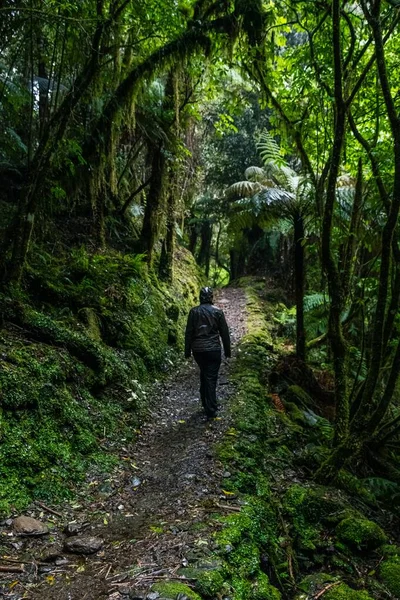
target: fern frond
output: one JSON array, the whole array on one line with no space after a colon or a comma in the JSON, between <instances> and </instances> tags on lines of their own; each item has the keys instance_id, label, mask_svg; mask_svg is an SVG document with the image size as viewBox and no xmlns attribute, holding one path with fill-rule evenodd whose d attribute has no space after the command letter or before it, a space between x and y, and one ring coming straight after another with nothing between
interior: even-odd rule
<instances>
[{"instance_id":1,"label":"fern frond","mask_svg":"<svg viewBox=\"0 0 400 600\"><path fill-rule=\"evenodd\" d=\"M5 130L6 135L10 138L14 146L24 154L27 154L28 150L26 145L16 131L10 127L7 127Z\"/></svg>"},{"instance_id":2,"label":"fern frond","mask_svg":"<svg viewBox=\"0 0 400 600\"><path fill-rule=\"evenodd\" d=\"M264 131L260 134L260 138L256 145L257 149L259 152L264 162L267 163L271 161L276 163L281 166L286 166L286 162L282 156L281 151L279 146L275 140L268 131Z\"/></svg>"},{"instance_id":3,"label":"fern frond","mask_svg":"<svg viewBox=\"0 0 400 600\"><path fill-rule=\"evenodd\" d=\"M249 181L242 181L233 184L225 191L225 195L228 199L249 197L253 196L259 192L262 188L261 184L257 182Z\"/></svg>"},{"instance_id":4,"label":"fern frond","mask_svg":"<svg viewBox=\"0 0 400 600\"><path fill-rule=\"evenodd\" d=\"M259 182L264 183L265 178L266 180L266 175L264 169L261 168L256 166L251 166L246 169L244 174L247 180L254 182Z\"/></svg>"},{"instance_id":5,"label":"fern frond","mask_svg":"<svg viewBox=\"0 0 400 600\"><path fill-rule=\"evenodd\" d=\"M235 233L239 232L244 229L250 228L254 223L254 216L249 212L241 212L243 213L238 213L232 216L229 221L228 227L227 229L228 233Z\"/></svg>"},{"instance_id":6,"label":"fern frond","mask_svg":"<svg viewBox=\"0 0 400 600\"><path fill-rule=\"evenodd\" d=\"M275 187L269 187L261 190L258 195L263 202L267 205L279 205L277 208L281 209L282 208L281 204L284 205L289 203L294 200L294 196L291 192Z\"/></svg>"},{"instance_id":7,"label":"fern frond","mask_svg":"<svg viewBox=\"0 0 400 600\"><path fill-rule=\"evenodd\" d=\"M304 311L309 312L313 310L322 306L325 307L328 303L328 299L326 295L321 293L313 293L315 294L305 295L303 301L304 305Z\"/></svg>"},{"instance_id":8,"label":"fern frond","mask_svg":"<svg viewBox=\"0 0 400 600\"><path fill-rule=\"evenodd\" d=\"M378 477L370 477L363 480L364 485L373 493L376 498L381 499L385 499L389 500L393 496L400 493L400 486L396 483L387 479Z\"/></svg>"}]
</instances>

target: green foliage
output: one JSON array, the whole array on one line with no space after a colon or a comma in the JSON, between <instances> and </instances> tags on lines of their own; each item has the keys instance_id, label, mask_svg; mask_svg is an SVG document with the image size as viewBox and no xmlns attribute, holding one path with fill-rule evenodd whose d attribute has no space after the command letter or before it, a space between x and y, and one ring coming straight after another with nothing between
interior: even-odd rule
<instances>
[{"instance_id":1,"label":"green foliage","mask_svg":"<svg viewBox=\"0 0 400 600\"><path fill-rule=\"evenodd\" d=\"M281 600L281 594L275 587L271 585L268 578L265 573L260 573L256 579L252 584L251 595L248 597L252 600Z\"/></svg>"}]
</instances>

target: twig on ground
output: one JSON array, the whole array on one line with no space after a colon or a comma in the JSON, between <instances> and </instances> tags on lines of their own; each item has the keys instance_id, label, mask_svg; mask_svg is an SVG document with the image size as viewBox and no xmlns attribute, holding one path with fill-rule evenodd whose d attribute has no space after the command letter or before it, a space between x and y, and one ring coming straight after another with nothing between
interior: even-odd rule
<instances>
[{"instance_id":1,"label":"twig on ground","mask_svg":"<svg viewBox=\"0 0 400 600\"><path fill-rule=\"evenodd\" d=\"M224 505L217 503L215 506L218 508L225 510L228 510L236 512L240 512L242 508L235 506Z\"/></svg>"},{"instance_id":2,"label":"twig on ground","mask_svg":"<svg viewBox=\"0 0 400 600\"><path fill-rule=\"evenodd\" d=\"M316 595L314 596L314 600L317 600L325 594L325 592L326 592L333 587L338 585L342 582L338 581L328 585Z\"/></svg>"},{"instance_id":3,"label":"twig on ground","mask_svg":"<svg viewBox=\"0 0 400 600\"><path fill-rule=\"evenodd\" d=\"M16 563L20 565L29 564L33 564L43 566L50 566L50 563L42 562L34 560L28 561L23 561L20 559L15 559L8 557L0 557L0 560L5 562Z\"/></svg>"},{"instance_id":4,"label":"twig on ground","mask_svg":"<svg viewBox=\"0 0 400 600\"><path fill-rule=\"evenodd\" d=\"M63 518L63 515L60 513L52 509L46 505L40 502L36 502L36 504L44 510L52 514L61 518Z\"/></svg>"},{"instance_id":5,"label":"twig on ground","mask_svg":"<svg viewBox=\"0 0 400 600\"><path fill-rule=\"evenodd\" d=\"M106 581L108 578L108 576L112 568L112 564L110 564L106 574L105 577Z\"/></svg>"},{"instance_id":6,"label":"twig on ground","mask_svg":"<svg viewBox=\"0 0 400 600\"><path fill-rule=\"evenodd\" d=\"M20 566L8 566L0 565L0 572L7 572L20 573L24 572L24 567L22 563Z\"/></svg>"}]
</instances>

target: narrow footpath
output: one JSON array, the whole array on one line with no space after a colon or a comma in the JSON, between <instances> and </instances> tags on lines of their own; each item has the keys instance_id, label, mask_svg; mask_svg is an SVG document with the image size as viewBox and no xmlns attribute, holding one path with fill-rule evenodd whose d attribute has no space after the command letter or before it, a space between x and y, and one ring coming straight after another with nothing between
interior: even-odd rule
<instances>
[{"instance_id":1,"label":"narrow footpath","mask_svg":"<svg viewBox=\"0 0 400 600\"><path fill-rule=\"evenodd\" d=\"M229 426L229 412L226 401L235 392L230 377L234 364L236 347L246 328L246 303L244 290L227 288L219 294L216 304L225 311L233 343L233 362L223 361L219 378L218 397L222 406L218 419L207 423L199 401L197 368L193 360L187 361L164 381L155 383L151 389L150 416L139 432L137 443L122 448L123 467L106 480L94 477L89 482L90 494L76 502L49 512L49 507L36 505L26 514L45 522L52 528L47 536L32 538L16 538L4 522L2 529L2 552L24 563L24 573L14 573L9 583L0 589L0 598L43 600L121 600L125 598L145 599L154 582L179 578L177 570L194 559L207 555L210 536L207 523L211 511L224 503L223 487L224 471L213 450ZM64 545L68 533L83 537L100 538L104 543L99 551L89 556L65 552Z\"/></svg>"}]
</instances>

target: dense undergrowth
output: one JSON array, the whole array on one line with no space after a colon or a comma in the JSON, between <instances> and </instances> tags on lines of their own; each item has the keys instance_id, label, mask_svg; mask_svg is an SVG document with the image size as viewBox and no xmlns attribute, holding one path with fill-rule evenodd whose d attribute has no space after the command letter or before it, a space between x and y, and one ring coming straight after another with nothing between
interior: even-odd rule
<instances>
[{"instance_id":1,"label":"dense undergrowth","mask_svg":"<svg viewBox=\"0 0 400 600\"><path fill-rule=\"evenodd\" d=\"M216 549L209 568L197 571L196 589L203 598L229 597L235 600L276 600L290 598L305 600L322 597L326 600L393 600L400 597L400 547L396 545L396 508L392 512L382 505L354 474L344 471L340 477L341 487L325 487L314 483L312 474L327 450L332 431L329 421L318 414L318 409L304 390L287 382L279 396L271 396L277 384L271 385L271 374L282 359L284 350L278 346L273 326L277 302L266 302L265 283L250 281L243 282L248 288L248 315L249 331L240 344L235 373L238 391L232 402L233 424L218 449L219 456L231 475L224 483L225 492L240 500L241 511L219 518L220 528L216 536Z\"/></svg>"},{"instance_id":2,"label":"dense undergrowth","mask_svg":"<svg viewBox=\"0 0 400 600\"><path fill-rule=\"evenodd\" d=\"M23 288L0 296L0 307L3 321L0 336L0 512L23 508L34 498L57 499L70 496L75 481L85 478L88 469L107 468L117 460L119 440L129 443L148 404L145 388L146 381L161 371L167 371L173 363L175 354L182 347L185 316L197 295L201 276L190 254L181 249L177 252L174 283L166 285L148 273L141 255L126 255L113 251L91 256L83 249L73 249L69 260L47 254L40 249L33 253Z\"/></svg>"}]
</instances>

